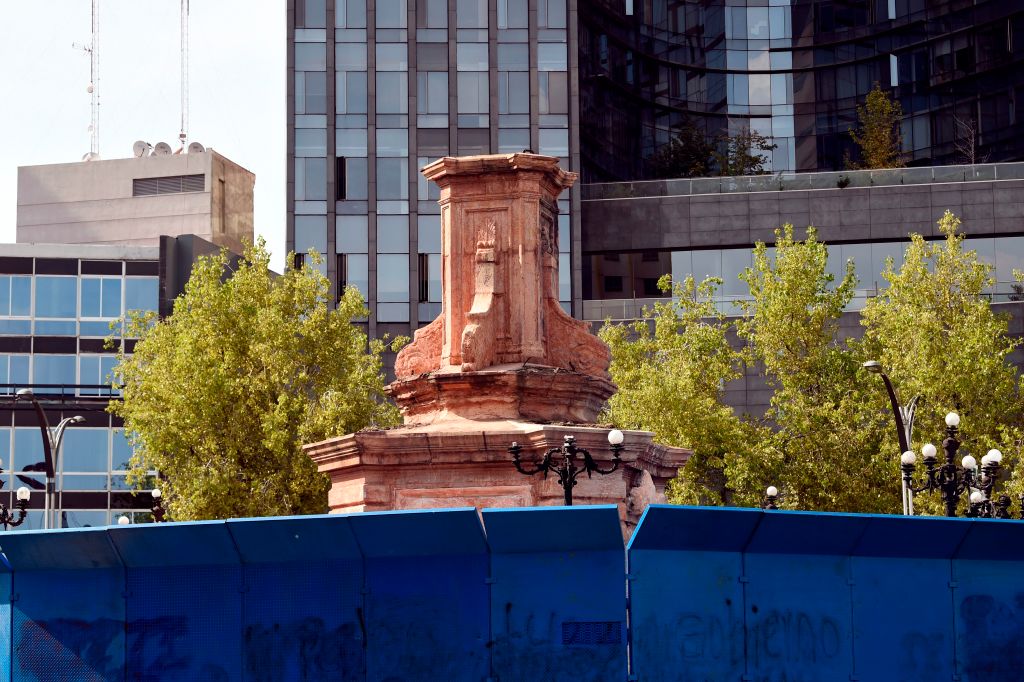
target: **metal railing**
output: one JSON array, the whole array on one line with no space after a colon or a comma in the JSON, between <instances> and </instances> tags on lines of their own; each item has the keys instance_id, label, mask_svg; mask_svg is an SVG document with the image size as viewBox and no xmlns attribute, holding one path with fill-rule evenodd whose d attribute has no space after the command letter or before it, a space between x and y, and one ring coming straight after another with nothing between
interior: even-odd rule
<instances>
[{"instance_id":1,"label":"metal railing","mask_svg":"<svg viewBox=\"0 0 1024 682\"><path fill-rule=\"evenodd\" d=\"M121 397L121 391L108 384L50 384L28 383L0 383L0 399L8 398L13 400L18 390L29 388L41 400L50 403L80 403L82 399L106 402Z\"/></svg>"},{"instance_id":2,"label":"metal railing","mask_svg":"<svg viewBox=\"0 0 1024 682\"><path fill-rule=\"evenodd\" d=\"M909 185L1024 179L1024 162L944 166L804 173L786 172L748 176L692 178L585 184L581 187L582 200L601 200L665 196L822 189L859 188L878 186Z\"/></svg>"}]
</instances>

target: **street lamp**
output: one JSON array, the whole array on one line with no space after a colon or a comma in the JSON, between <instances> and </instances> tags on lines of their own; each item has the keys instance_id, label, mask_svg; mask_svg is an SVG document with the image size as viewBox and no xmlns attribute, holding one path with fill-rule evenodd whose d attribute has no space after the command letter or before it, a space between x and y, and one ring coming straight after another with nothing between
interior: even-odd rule
<instances>
[{"instance_id":1,"label":"street lamp","mask_svg":"<svg viewBox=\"0 0 1024 682\"><path fill-rule=\"evenodd\" d=\"M957 452L961 445L957 435L960 418L956 412L950 412L945 416L946 438L941 442L946 462L939 465L937 458L937 448L929 442L920 448L927 478L919 485L913 480L916 464L916 454L909 449L901 455L901 465L903 484L910 496L910 513L913 513L912 498L915 493L940 491L944 503L946 516L955 517L958 504L963 494L968 493L969 506L967 516L982 518L1010 518L1010 498L1003 494L993 503L992 492L1001 468L1002 453L996 449L990 449L982 458L980 470L977 460L971 455L964 456L958 466L955 461Z\"/></svg>"},{"instance_id":2,"label":"street lamp","mask_svg":"<svg viewBox=\"0 0 1024 682\"><path fill-rule=\"evenodd\" d=\"M17 391L15 400L30 400L35 409L39 420L39 425L42 437L46 470L46 490L44 500L44 528L51 528L53 524L55 483L55 474L56 468L59 463L59 455L64 433L69 425L82 423L86 420L81 416L75 416L63 418L54 429L50 428L45 412L32 390L25 388Z\"/></svg>"},{"instance_id":3,"label":"street lamp","mask_svg":"<svg viewBox=\"0 0 1024 682\"><path fill-rule=\"evenodd\" d=\"M776 486L768 486L765 493L765 499L762 508L766 510L778 510L779 508L777 504L779 492Z\"/></svg>"},{"instance_id":4,"label":"street lamp","mask_svg":"<svg viewBox=\"0 0 1024 682\"><path fill-rule=\"evenodd\" d=\"M522 447L515 441L507 450L512 454L514 467L523 475L532 475L543 472L545 480L549 472L558 473L558 482L563 486L565 506L572 506L572 490L580 473L586 472L589 479L595 472L601 475L607 475L616 471L621 462L620 455L624 438L622 431L613 428L608 434L608 439L613 455L611 468L601 470L587 449L576 446L574 436L566 435L562 446L548 449L539 462L535 461L530 470L525 469L520 459ZM577 468L576 461L577 456L582 457L582 466Z\"/></svg>"},{"instance_id":5,"label":"street lamp","mask_svg":"<svg viewBox=\"0 0 1024 682\"><path fill-rule=\"evenodd\" d=\"M7 506L0 503L0 522L3 526L5 531L10 527L16 527L21 525L26 519L30 495L30 490L26 487L22 486L17 489L16 494L17 501L14 507L19 511L16 519L12 510L9 510Z\"/></svg>"},{"instance_id":6,"label":"street lamp","mask_svg":"<svg viewBox=\"0 0 1024 682\"><path fill-rule=\"evenodd\" d=\"M162 498L162 492L159 488L155 488L150 492L153 500L153 506L151 509L155 522L159 523L164 521L165 511L162 506L161 500Z\"/></svg>"},{"instance_id":7,"label":"street lamp","mask_svg":"<svg viewBox=\"0 0 1024 682\"><path fill-rule=\"evenodd\" d=\"M879 374L883 380L890 402L892 411L897 428L898 439L901 453L909 452L912 439L913 424L917 404L920 396L914 396L906 406L900 406L894 387L879 361L871 360L863 363L863 368L872 373ZM902 492L903 515L913 514L912 492L904 486Z\"/></svg>"}]
</instances>

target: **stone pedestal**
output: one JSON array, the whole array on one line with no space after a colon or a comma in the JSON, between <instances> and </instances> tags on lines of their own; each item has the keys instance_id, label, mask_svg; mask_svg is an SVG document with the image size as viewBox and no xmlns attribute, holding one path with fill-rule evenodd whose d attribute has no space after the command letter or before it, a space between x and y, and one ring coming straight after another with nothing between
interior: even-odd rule
<instances>
[{"instance_id":1,"label":"stone pedestal","mask_svg":"<svg viewBox=\"0 0 1024 682\"><path fill-rule=\"evenodd\" d=\"M557 159L528 153L440 159L423 168L423 174L441 187L442 314L418 332L396 359L396 380L387 388L403 414L404 426L389 430L365 431L305 446L305 451L331 479L330 510L340 512L468 506L497 507L563 504L563 492L555 474L527 476L515 470L507 447L518 441L524 465L533 462L570 435L606 470L612 459L606 428L593 425L603 405L615 390L608 373L610 351L583 323L565 314L558 301L557 198L577 177L558 168ZM634 524L647 503L663 500L664 486L688 457L689 451L654 444L650 432L627 432L619 470L607 476L581 474L573 494L574 504L619 504L626 529Z\"/></svg>"}]
</instances>

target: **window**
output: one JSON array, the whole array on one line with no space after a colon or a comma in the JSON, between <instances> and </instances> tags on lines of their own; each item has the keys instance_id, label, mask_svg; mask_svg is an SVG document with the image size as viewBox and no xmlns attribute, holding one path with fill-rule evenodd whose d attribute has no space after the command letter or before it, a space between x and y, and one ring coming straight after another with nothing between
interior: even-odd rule
<instances>
[{"instance_id":1,"label":"window","mask_svg":"<svg viewBox=\"0 0 1024 682\"><path fill-rule=\"evenodd\" d=\"M505 29L528 28L527 0L498 0L498 29Z\"/></svg>"},{"instance_id":2,"label":"window","mask_svg":"<svg viewBox=\"0 0 1024 682\"><path fill-rule=\"evenodd\" d=\"M407 215L382 215L377 218L377 237L378 253L409 253L409 220Z\"/></svg>"},{"instance_id":3,"label":"window","mask_svg":"<svg viewBox=\"0 0 1024 682\"><path fill-rule=\"evenodd\" d=\"M566 0L538 0L538 27L543 28L562 29L566 28Z\"/></svg>"},{"instance_id":4,"label":"window","mask_svg":"<svg viewBox=\"0 0 1024 682\"><path fill-rule=\"evenodd\" d=\"M22 276L0 275L0 316L27 317L31 315L31 276Z\"/></svg>"},{"instance_id":5,"label":"window","mask_svg":"<svg viewBox=\"0 0 1024 682\"><path fill-rule=\"evenodd\" d=\"M326 129L297 129L294 131L295 135L295 157L319 157L326 156L327 133Z\"/></svg>"},{"instance_id":6,"label":"window","mask_svg":"<svg viewBox=\"0 0 1024 682\"><path fill-rule=\"evenodd\" d=\"M377 199L384 200L408 200L408 160L404 158L379 158L377 162Z\"/></svg>"},{"instance_id":7,"label":"window","mask_svg":"<svg viewBox=\"0 0 1024 682\"><path fill-rule=\"evenodd\" d=\"M417 72L417 114L442 114L446 116L443 125L447 128L448 100L448 72L424 72Z\"/></svg>"},{"instance_id":8,"label":"window","mask_svg":"<svg viewBox=\"0 0 1024 682\"><path fill-rule=\"evenodd\" d=\"M568 114L567 74L563 72L542 72L538 74L539 84L539 114Z\"/></svg>"},{"instance_id":9,"label":"window","mask_svg":"<svg viewBox=\"0 0 1024 682\"><path fill-rule=\"evenodd\" d=\"M458 93L457 97L459 113L474 114L485 114L489 112L488 74L484 72L459 72L457 76Z\"/></svg>"},{"instance_id":10,"label":"window","mask_svg":"<svg viewBox=\"0 0 1024 682\"><path fill-rule=\"evenodd\" d=\"M301 201L326 200L326 158L295 158L295 199Z\"/></svg>"},{"instance_id":11,"label":"window","mask_svg":"<svg viewBox=\"0 0 1024 682\"><path fill-rule=\"evenodd\" d=\"M125 281L125 311L146 311L159 312L159 285L158 278L152 277L147 278L141 277L127 277Z\"/></svg>"},{"instance_id":12,"label":"window","mask_svg":"<svg viewBox=\"0 0 1024 682\"><path fill-rule=\"evenodd\" d=\"M417 0L417 23L419 28L447 28L447 0Z\"/></svg>"},{"instance_id":13,"label":"window","mask_svg":"<svg viewBox=\"0 0 1024 682\"><path fill-rule=\"evenodd\" d=\"M408 156L408 130L404 128L398 129L385 129L379 128L376 132L377 149L376 149L378 157L401 157Z\"/></svg>"},{"instance_id":14,"label":"window","mask_svg":"<svg viewBox=\"0 0 1024 682\"><path fill-rule=\"evenodd\" d=\"M337 28L366 28L366 0L336 0L335 5L335 22Z\"/></svg>"},{"instance_id":15,"label":"window","mask_svg":"<svg viewBox=\"0 0 1024 682\"><path fill-rule=\"evenodd\" d=\"M295 4L295 27L314 28L326 28L326 4L325 0L297 0Z\"/></svg>"},{"instance_id":16,"label":"window","mask_svg":"<svg viewBox=\"0 0 1024 682\"><path fill-rule=\"evenodd\" d=\"M78 281L76 277L50 276L37 276L36 284L35 318L76 318L77 290Z\"/></svg>"},{"instance_id":17,"label":"window","mask_svg":"<svg viewBox=\"0 0 1024 682\"><path fill-rule=\"evenodd\" d=\"M487 71L489 62L488 55L488 43L457 43L457 71Z\"/></svg>"},{"instance_id":18,"label":"window","mask_svg":"<svg viewBox=\"0 0 1024 682\"><path fill-rule=\"evenodd\" d=\"M352 216L340 215L336 217L336 251L341 254L356 253L368 253L368 220L366 215L356 215Z\"/></svg>"},{"instance_id":19,"label":"window","mask_svg":"<svg viewBox=\"0 0 1024 682\"><path fill-rule=\"evenodd\" d=\"M121 313L121 303L122 281L120 277L102 278L82 277L81 282L81 291L80 314L82 318L99 318L110 319L119 317Z\"/></svg>"},{"instance_id":20,"label":"window","mask_svg":"<svg viewBox=\"0 0 1024 682\"><path fill-rule=\"evenodd\" d=\"M408 69L408 46L404 43L378 43L376 46L376 71L404 71Z\"/></svg>"},{"instance_id":21,"label":"window","mask_svg":"<svg viewBox=\"0 0 1024 682\"><path fill-rule=\"evenodd\" d=\"M405 28L407 15L406 0L378 0L376 4L376 26L379 28Z\"/></svg>"},{"instance_id":22,"label":"window","mask_svg":"<svg viewBox=\"0 0 1024 682\"><path fill-rule=\"evenodd\" d=\"M205 176L201 174L133 179L133 197L176 193L201 192L205 190Z\"/></svg>"},{"instance_id":23,"label":"window","mask_svg":"<svg viewBox=\"0 0 1024 682\"><path fill-rule=\"evenodd\" d=\"M80 395L111 395L111 384L115 381L114 370L117 364L117 357L113 355L81 355L79 359L79 383L84 386L101 386L105 388L80 389Z\"/></svg>"},{"instance_id":24,"label":"window","mask_svg":"<svg viewBox=\"0 0 1024 682\"><path fill-rule=\"evenodd\" d=\"M305 215L295 217L295 251L305 254L311 249L322 255L326 253L327 246L326 221L326 216Z\"/></svg>"},{"instance_id":25,"label":"window","mask_svg":"<svg viewBox=\"0 0 1024 682\"><path fill-rule=\"evenodd\" d=\"M336 76L336 113L343 114L367 114L367 75L365 71L337 71ZM362 126L365 127L365 119Z\"/></svg>"},{"instance_id":26,"label":"window","mask_svg":"<svg viewBox=\"0 0 1024 682\"><path fill-rule=\"evenodd\" d=\"M33 361L33 383L38 385L73 386L77 384L76 367L76 355L59 355L35 354Z\"/></svg>"},{"instance_id":27,"label":"window","mask_svg":"<svg viewBox=\"0 0 1024 682\"><path fill-rule=\"evenodd\" d=\"M75 427L67 430L64 435L64 440L61 453L60 467L63 472L99 472L106 473L109 469L109 430L105 428L89 428Z\"/></svg>"},{"instance_id":28,"label":"window","mask_svg":"<svg viewBox=\"0 0 1024 682\"><path fill-rule=\"evenodd\" d=\"M326 45L323 43L295 43L295 63L294 67L296 71L326 71Z\"/></svg>"},{"instance_id":29,"label":"window","mask_svg":"<svg viewBox=\"0 0 1024 682\"><path fill-rule=\"evenodd\" d=\"M418 303L439 303L441 299L441 277L440 266L441 258L440 254L419 253L418 258Z\"/></svg>"},{"instance_id":30,"label":"window","mask_svg":"<svg viewBox=\"0 0 1024 682\"><path fill-rule=\"evenodd\" d=\"M377 114L408 114L407 72L385 72L376 74L376 88Z\"/></svg>"},{"instance_id":31,"label":"window","mask_svg":"<svg viewBox=\"0 0 1024 682\"><path fill-rule=\"evenodd\" d=\"M538 71L567 71L567 48L565 43L542 43L538 45Z\"/></svg>"},{"instance_id":32,"label":"window","mask_svg":"<svg viewBox=\"0 0 1024 682\"><path fill-rule=\"evenodd\" d=\"M456 10L457 24L457 28L487 28L488 24L487 19L487 0L457 0Z\"/></svg>"},{"instance_id":33,"label":"window","mask_svg":"<svg viewBox=\"0 0 1024 682\"><path fill-rule=\"evenodd\" d=\"M355 286L360 292L365 301L368 297L368 256L364 254L339 254L339 286ZM341 273L345 273L343 279Z\"/></svg>"},{"instance_id":34,"label":"window","mask_svg":"<svg viewBox=\"0 0 1024 682\"><path fill-rule=\"evenodd\" d=\"M409 258L407 254L382 254L377 257L378 270L377 275L377 302L409 302Z\"/></svg>"},{"instance_id":35,"label":"window","mask_svg":"<svg viewBox=\"0 0 1024 682\"><path fill-rule=\"evenodd\" d=\"M14 393L15 388L29 384L29 376L30 356L26 354L0 354L0 384L10 385L5 387L0 387L0 393L7 395Z\"/></svg>"}]
</instances>

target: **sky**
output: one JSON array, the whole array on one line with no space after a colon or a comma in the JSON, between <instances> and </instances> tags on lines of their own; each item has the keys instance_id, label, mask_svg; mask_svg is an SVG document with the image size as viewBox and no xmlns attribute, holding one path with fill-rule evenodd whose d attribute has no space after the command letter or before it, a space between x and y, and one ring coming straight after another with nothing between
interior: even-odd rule
<instances>
[{"instance_id":1,"label":"sky","mask_svg":"<svg viewBox=\"0 0 1024 682\"><path fill-rule=\"evenodd\" d=\"M286 131L285 69L286 30L285 0L190 0L189 101L189 140L202 143L255 173L255 231L266 239L278 271L284 262ZM0 242L15 242L17 166L79 161L90 148L89 55L72 44L89 45L91 32L91 0L0 0L0 71L3 75L4 96L0 100L0 130L5 134L0 150ZM105 159L131 157L134 140L165 141L177 150L180 125L180 0L99 0L99 153Z\"/></svg>"}]
</instances>

